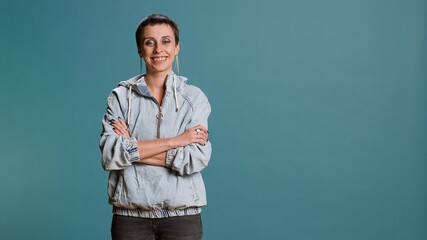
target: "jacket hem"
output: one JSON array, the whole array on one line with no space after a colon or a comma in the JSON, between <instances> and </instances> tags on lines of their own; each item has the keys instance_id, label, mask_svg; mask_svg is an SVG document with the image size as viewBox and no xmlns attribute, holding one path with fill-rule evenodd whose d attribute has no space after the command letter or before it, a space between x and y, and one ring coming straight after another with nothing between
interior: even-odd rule
<instances>
[{"instance_id":1,"label":"jacket hem","mask_svg":"<svg viewBox=\"0 0 427 240\"><path fill-rule=\"evenodd\" d=\"M185 216L196 215L201 213L201 209L200 207L196 207L188 208L180 210L172 210L162 209L150 210L134 209L130 209L115 207L113 207L113 214L117 215L134 217L145 218L165 218L172 217Z\"/></svg>"}]
</instances>

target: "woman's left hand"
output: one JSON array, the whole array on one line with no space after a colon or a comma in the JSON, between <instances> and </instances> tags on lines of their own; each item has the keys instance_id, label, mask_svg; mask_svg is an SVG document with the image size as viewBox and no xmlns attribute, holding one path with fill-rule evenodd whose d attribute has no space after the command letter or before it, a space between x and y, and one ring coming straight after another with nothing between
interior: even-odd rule
<instances>
[{"instance_id":1,"label":"woman's left hand","mask_svg":"<svg viewBox=\"0 0 427 240\"><path fill-rule=\"evenodd\" d=\"M123 137L130 138L129 130L128 127L124 121L120 118L117 119L119 120L112 120L110 123L112 127L113 125L113 129L116 134Z\"/></svg>"}]
</instances>

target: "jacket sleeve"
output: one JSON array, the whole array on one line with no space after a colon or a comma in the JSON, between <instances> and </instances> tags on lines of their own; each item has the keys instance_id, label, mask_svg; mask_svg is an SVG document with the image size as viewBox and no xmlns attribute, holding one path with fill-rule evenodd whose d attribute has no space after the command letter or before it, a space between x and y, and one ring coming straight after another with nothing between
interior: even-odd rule
<instances>
[{"instance_id":1,"label":"jacket sleeve","mask_svg":"<svg viewBox=\"0 0 427 240\"><path fill-rule=\"evenodd\" d=\"M183 147L179 147L175 149L168 150L166 158L166 166L170 168L175 171L177 171L179 175L190 175L194 173L202 171L208 164L211 156L211 142L207 141L205 145L203 146L199 144L193 143ZM208 118L211 112L211 108L208 100L206 96L200 91L200 95L197 97L197 101L193 103L193 110L191 118L187 125L185 129L187 129L197 125L201 125L208 129Z\"/></svg>"},{"instance_id":2,"label":"jacket sleeve","mask_svg":"<svg viewBox=\"0 0 427 240\"><path fill-rule=\"evenodd\" d=\"M123 115L124 115L117 96L117 94L114 90L108 97L107 110L103 117L102 122L103 129L101 134L101 138L99 144L102 155L102 165L104 170L118 170L126 168L132 164L132 162L139 160L139 156L137 146L137 142L136 138L126 138L119 136L113 131L113 127L110 125L110 121L115 120L119 118L125 119Z\"/></svg>"}]
</instances>

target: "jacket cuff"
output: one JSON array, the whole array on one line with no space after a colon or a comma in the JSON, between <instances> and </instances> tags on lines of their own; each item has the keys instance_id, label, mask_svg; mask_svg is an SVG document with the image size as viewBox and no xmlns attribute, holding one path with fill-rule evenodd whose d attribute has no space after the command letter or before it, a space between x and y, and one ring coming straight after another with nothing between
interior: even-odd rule
<instances>
[{"instance_id":1,"label":"jacket cuff","mask_svg":"<svg viewBox=\"0 0 427 240\"><path fill-rule=\"evenodd\" d=\"M123 144L125 151L125 158L129 160L131 162L135 162L140 160L139 155L136 138L132 137L133 138L123 138Z\"/></svg>"},{"instance_id":2,"label":"jacket cuff","mask_svg":"<svg viewBox=\"0 0 427 240\"><path fill-rule=\"evenodd\" d=\"M166 159L166 167L171 168L173 160L174 160L177 154L177 153L182 151L182 147L177 148L168 150L166 156L167 154Z\"/></svg>"}]
</instances>

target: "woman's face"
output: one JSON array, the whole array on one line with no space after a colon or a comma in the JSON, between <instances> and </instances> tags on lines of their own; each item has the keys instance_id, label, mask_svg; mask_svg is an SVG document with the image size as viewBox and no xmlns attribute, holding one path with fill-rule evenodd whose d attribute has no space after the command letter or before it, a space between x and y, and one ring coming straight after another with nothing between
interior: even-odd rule
<instances>
[{"instance_id":1,"label":"woman's face","mask_svg":"<svg viewBox=\"0 0 427 240\"><path fill-rule=\"evenodd\" d=\"M156 24L154 25L147 25L144 29L142 33L141 40L141 46L139 46L138 51L139 55L143 58L146 64L146 68L147 74L156 73L164 73L168 74L172 71L172 67L175 57L179 51L179 46L176 42L173 30L169 25L165 24Z\"/></svg>"}]
</instances>

